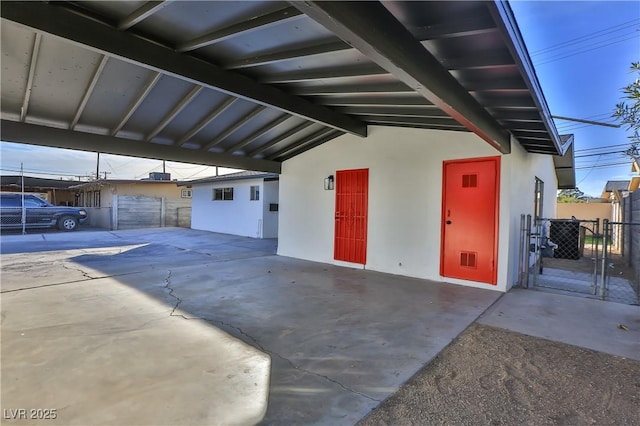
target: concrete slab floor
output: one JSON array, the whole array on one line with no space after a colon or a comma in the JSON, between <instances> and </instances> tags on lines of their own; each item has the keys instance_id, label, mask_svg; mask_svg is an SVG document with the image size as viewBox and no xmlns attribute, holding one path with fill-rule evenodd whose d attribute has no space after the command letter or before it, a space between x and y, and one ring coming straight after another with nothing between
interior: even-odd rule
<instances>
[{"instance_id":1,"label":"concrete slab floor","mask_svg":"<svg viewBox=\"0 0 640 426\"><path fill-rule=\"evenodd\" d=\"M512 289L480 317L477 322L506 329L524 334L591 349L619 356L640 360L640 306L635 306L552 293L521 289Z\"/></svg>"},{"instance_id":2,"label":"concrete slab floor","mask_svg":"<svg viewBox=\"0 0 640 426\"><path fill-rule=\"evenodd\" d=\"M275 242L179 229L45 235L46 239L22 241L20 236L2 237L2 408L56 408L58 424L204 424L253 423L261 401L269 402L263 424L354 424L435 356L501 295L496 292L345 268L275 256ZM241 406L248 397L252 402L244 418L218 417L218 407L231 399ZM260 374L269 358L271 362L267 379ZM268 399L259 392L269 379ZM220 391L229 395L216 403ZM226 382L232 374L235 387Z\"/></svg>"}]
</instances>

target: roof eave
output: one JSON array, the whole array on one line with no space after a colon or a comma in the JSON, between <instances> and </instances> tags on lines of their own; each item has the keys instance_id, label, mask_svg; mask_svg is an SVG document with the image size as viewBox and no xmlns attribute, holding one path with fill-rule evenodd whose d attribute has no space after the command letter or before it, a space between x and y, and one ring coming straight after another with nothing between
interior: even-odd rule
<instances>
[{"instance_id":1,"label":"roof eave","mask_svg":"<svg viewBox=\"0 0 640 426\"><path fill-rule=\"evenodd\" d=\"M575 168L575 159L573 141L575 136L571 135L563 135L566 140L563 145L563 155L553 155L554 166L558 185L558 189L573 189L576 187Z\"/></svg>"},{"instance_id":2,"label":"roof eave","mask_svg":"<svg viewBox=\"0 0 640 426\"><path fill-rule=\"evenodd\" d=\"M532 98L543 119L546 128L552 140L558 155L564 155L569 146L562 144L538 79L523 38L512 10L508 2L499 0L495 0L487 4L499 30L503 35L504 40L507 47L510 51L520 70L523 78L530 92Z\"/></svg>"}]
</instances>

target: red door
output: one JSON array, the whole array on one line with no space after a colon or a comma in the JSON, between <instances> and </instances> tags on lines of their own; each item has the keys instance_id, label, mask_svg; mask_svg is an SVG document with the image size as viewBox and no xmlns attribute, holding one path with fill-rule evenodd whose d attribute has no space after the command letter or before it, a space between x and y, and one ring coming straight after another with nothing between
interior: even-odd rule
<instances>
[{"instance_id":1,"label":"red door","mask_svg":"<svg viewBox=\"0 0 640 426\"><path fill-rule=\"evenodd\" d=\"M366 264L367 234L368 194L368 169L336 171L336 199L335 226L334 259L354 263Z\"/></svg>"},{"instance_id":2,"label":"red door","mask_svg":"<svg viewBox=\"0 0 640 426\"><path fill-rule=\"evenodd\" d=\"M444 161L443 166L443 192L441 266L441 276L496 284L497 274L497 243L500 157L455 161Z\"/></svg>"}]
</instances>

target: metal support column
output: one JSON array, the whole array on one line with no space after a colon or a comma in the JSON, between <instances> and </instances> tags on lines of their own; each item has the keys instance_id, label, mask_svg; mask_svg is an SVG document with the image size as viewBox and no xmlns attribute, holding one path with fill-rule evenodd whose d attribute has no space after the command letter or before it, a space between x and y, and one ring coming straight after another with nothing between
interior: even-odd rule
<instances>
[{"instance_id":1,"label":"metal support column","mask_svg":"<svg viewBox=\"0 0 640 426\"><path fill-rule=\"evenodd\" d=\"M599 295L601 299L604 299L606 296L607 263L608 248L609 240L609 235L608 237L609 229L609 220L604 218L603 223L603 245L602 254L601 271L600 282Z\"/></svg>"},{"instance_id":2,"label":"metal support column","mask_svg":"<svg viewBox=\"0 0 640 426\"><path fill-rule=\"evenodd\" d=\"M525 254L524 271L524 275L523 288L529 288L529 269L530 257L531 235L531 220L532 218L530 214L526 216L525 241Z\"/></svg>"}]
</instances>

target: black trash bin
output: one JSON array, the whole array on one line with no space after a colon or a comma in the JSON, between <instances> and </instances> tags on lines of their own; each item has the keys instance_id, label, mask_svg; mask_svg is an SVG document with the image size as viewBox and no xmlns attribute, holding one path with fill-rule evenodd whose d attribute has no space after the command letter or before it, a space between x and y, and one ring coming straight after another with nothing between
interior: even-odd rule
<instances>
[{"instance_id":1,"label":"black trash bin","mask_svg":"<svg viewBox=\"0 0 640 426\"><path fill-rule=\"evenodd\" d=\"M550 238L554 243L558 245L554 253L554 258L567 259L571 259L575 260L580 259L580 222L575 220L551 220L550 229Z\"/></svg>"}]
</instances>

